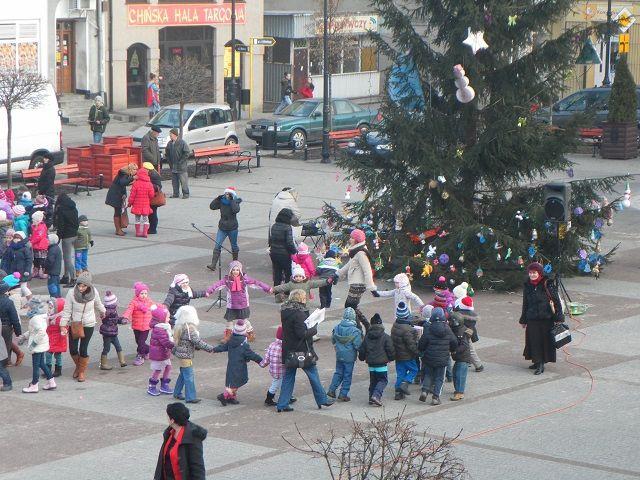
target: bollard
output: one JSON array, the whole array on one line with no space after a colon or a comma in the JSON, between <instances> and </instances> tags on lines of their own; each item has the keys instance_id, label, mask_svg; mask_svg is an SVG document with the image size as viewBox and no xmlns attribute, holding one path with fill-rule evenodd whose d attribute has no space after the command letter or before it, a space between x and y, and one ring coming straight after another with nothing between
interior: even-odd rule
<instances>
[{"instance_id":1,"label":"bollard","mask_svg":"<svg viewBox=\"0 0 640 480\"><path fill-rule=\"evenodd\" d=\"M277 122L274 122L273 126L274 126L273 134L274 138L273 137L274 143L274 157L277 157L278 150L277 133L277 129L276 131L277 126Z\"/></svg>"},{"instance_id":2,"label":"bollard","mask_svg":"<svg viewBox=\"0 0 640 480\"><path fill-rule=\"evenodd\" d=\"M304 151L304 161L307 161L308 159L308 147L305 142Z\"/></svg>"},{"instance_id":3,"label":"bollard","mask_svg":"<svg viewBox=\"0 0 640 480\"><path fill-rule=\"evenodd\" d=\"M261 151L260 146L257 142L256 145L256 164L258 169L261 165Z\"/></svg>"}]
</instances>

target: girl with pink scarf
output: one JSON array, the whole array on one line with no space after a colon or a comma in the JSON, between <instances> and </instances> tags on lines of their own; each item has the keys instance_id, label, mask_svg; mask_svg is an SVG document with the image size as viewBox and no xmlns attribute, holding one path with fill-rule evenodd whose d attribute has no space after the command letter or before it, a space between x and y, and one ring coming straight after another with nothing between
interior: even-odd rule
<instances>
[{"instance_id":1,"label":"girl with pink scarf","mask_svg":"<svg viewBox=\"0 0 640 480\"><path fill-rule=\"evenodd\" d=\"M137 356L133 363L134 365L139 366L143 364L149 353L149 347L146 342L149 335L151 316L152 316L151 307L154 303L149 296L149 287L145 284L141 282L135 282L134 287L135 297L132 299L123 315L123 317L130 321L137 346Z\"/></svg>"}]
</instances>

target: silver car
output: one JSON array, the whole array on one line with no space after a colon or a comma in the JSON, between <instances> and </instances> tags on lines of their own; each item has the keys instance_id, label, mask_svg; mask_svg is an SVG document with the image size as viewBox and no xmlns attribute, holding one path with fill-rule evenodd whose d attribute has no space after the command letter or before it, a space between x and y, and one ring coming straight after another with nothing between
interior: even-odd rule
<instances>
[{"instance_id":1,"label":"silver car","mask_svg":"<svg viewBox=\"0 0 640 480\"><path fill-rule=\"evenodd\" d=\"M183 114L183 138L191 148L198 148L206 146L237 144L238 140L235 123L232 119L230 107L223 104L189 103L184 105ZM179 128L179 104L164 107L144 126L137 129L131 134L135 142L140 142L142 138L149 130L152 125L158 126L162 130L158 137L158 142L160 149L164 149L169 141L169 131L173 128Z\"/></svg>"}]
</instances>

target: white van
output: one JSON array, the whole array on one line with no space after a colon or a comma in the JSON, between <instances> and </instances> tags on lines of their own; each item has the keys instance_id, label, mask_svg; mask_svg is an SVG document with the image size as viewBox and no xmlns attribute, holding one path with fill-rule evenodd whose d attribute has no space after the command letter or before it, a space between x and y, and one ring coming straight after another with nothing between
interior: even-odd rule
<instances>
[{"instance_id":1,"label":"white van","mask_svg":"<svg viewBox=\"0 0 640 480\"><path fill-rule=\"evenodd\" d=\"M47 153L53 154L55 163L62 163L64 156L62 145L62 134L61 121L57 99L52 85L48 84L43 94L42 101L38 107L25 109L13 109L12 114L12 175L18 174L22 169L38 167L41 161L41 156ZM0 107L0 175L7 175L7 122L6 111L4 107Z\"/></svg>"}]
</instances>

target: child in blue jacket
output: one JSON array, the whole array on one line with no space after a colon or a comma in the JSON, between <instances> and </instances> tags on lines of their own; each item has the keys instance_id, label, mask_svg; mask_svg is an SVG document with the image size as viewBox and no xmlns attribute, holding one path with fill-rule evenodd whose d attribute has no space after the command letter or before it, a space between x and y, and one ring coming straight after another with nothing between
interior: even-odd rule
<instances>
[{"instance_id":1,"label":"child in blue jacket","mask_svg":"<svg viewBox=\"0 0 640 480\"><path fill-rule=\"evenodd\" d=\"M351 401L348 395L350 389L355 361L357 357L358 350L362 343L362 333L358 328L356 322L356 314L353 308L347 307L344 312L342 321L334 329L332 333L332 340L336 353L336 369L331 383L326 395L332 398L336 398L336 390L341 386L338 399L345 402Z\"/></svg>"}]
</instances>

